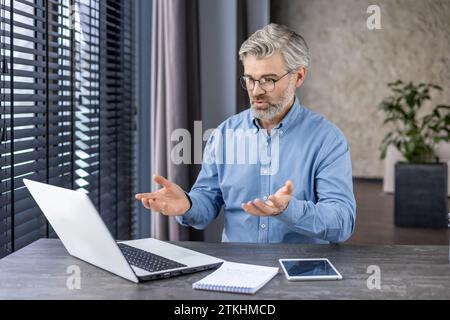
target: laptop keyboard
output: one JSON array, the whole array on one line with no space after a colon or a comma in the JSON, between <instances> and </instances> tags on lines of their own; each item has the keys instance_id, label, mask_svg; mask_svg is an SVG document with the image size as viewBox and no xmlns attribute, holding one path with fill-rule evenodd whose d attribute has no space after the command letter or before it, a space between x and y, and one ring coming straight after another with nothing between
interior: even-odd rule
<instances>
[{"instance_id":1,"label":"laptop keyboard","mask_svg":"<svg viewBox=\"0 0 450 320\"><path fill-rule=\"evenodd\" d=\"M164 258L160 256L125 244L119 243L118 245L120 249L124 255L129 264L140 268L150 272L154 272L171 269L182 267L186 267L186 265L177 262L169 259Z\"/></svg>"}]
</instances>

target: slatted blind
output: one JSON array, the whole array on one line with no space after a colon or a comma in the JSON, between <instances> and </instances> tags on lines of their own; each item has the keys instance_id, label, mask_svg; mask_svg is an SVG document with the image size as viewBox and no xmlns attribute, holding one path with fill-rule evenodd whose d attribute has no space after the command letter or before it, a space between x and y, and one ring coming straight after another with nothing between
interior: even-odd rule
<instances>
[{"instance_id":1,"label":"slatted blind","mask_svg":"<svg viewBox=\"0 0 450 320\"><path fill-rule=\"evenodd\" d=\"M0 123L3 134L0 146L0 258L40 238L56 236L23 184L22 179L27 178L88 193L112 234L115 238L128 239L134 235L134 202L132 196L134 192L134 119L135 113L133 85L133 20L130 0L0 0L0 58L2 65L0 72Z\"/></svg>"}]
</instances>

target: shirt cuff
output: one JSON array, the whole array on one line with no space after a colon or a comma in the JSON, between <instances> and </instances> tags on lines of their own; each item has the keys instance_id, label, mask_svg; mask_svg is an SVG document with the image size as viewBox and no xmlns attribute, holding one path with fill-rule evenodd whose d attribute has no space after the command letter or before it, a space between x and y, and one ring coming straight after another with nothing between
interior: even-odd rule
<instances>
[{"instance_id":1,"label":"shirt cuff","mask_svg":"<svg viewBox=\"0 0 450 320\"><path fill-rule=\"evenodd\" d=\"M183 214L183 215L175 217L178 223L179 223L184 226L190 226L190 223L188 222L192 222L194 219L195 213L195 209L197 206L197 202L195 198L196 197L192 197L187 193L185 192L186 195L190 203L190 209Z\"/></svg>"},{"instance_id":2,"label":"shirt cuff","mask_svg":"<svg viewBox=\"0 0 450 320\"><path fill-rule=\"evenodd\" d=\"M190 203L189 211L192 207L192 201L188 193L184 192L188 199Z\"/></svg>"},{"instance_id":3,"label":"shirt cuff","mask_svg":"<svg viewBox=\"0 0 450 320\"><path fill-rule=\"evenodd\" d=\"M302 200L298 200L293 197L292 197L286 209L280 214L276 216L275 217L289 225L296 225L305 214L304 211L305 207L304 206L304 201Z\"/></svg>"}]
</instances>

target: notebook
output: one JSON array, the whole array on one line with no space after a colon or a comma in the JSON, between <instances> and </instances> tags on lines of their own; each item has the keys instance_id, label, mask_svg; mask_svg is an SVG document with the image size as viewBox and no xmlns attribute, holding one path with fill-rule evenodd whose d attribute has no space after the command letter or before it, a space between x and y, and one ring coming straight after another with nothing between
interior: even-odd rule
<instances>
[{"instance_id":1,"label":"notebook","mask_svg":"<svg viewBox=\"0 0 450 320\"><path fill-rule=\"evenodd\" d=\"M278 272L278 268L231 262L226 261L221 266L221 267L209 275L193 284L193 289L207 290L228 292L250 294L254 294L275 276Z\"/></svg>"}]
</instances>

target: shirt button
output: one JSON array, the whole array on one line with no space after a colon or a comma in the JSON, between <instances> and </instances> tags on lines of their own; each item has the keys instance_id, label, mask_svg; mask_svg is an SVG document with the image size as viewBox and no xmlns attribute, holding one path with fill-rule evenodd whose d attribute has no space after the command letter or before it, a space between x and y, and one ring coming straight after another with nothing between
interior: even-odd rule
<instances>
[{"instance_id":1,"label":"shirt button","mask_svg":"<svg viewBox=\"0 0 450 320\"><path fill-rule=\"evenodd\" d=\"M284 131L282 130L280 130L280 135L283 135Z\"/></svg>"},{"instance_id":2,"label":"shirt button","mask_svg":"<svg viewBox=\"0 0 450 320\"><path fill-rule=\"evenodd\" d=\"M265 201L267 201L268 197L266 196L264 196L263 199Z\"/></svg>"},{"instance_id":3,"label":"shirt button","mask_svg":"<svg viewBox=\"0 0 450 320\"><path fill-rule=\"evenodd\" d=\"M264 224L265 223L261 224L261 228L263 228L263 229L267 226Z\"/></svg>"}]
</instances>

